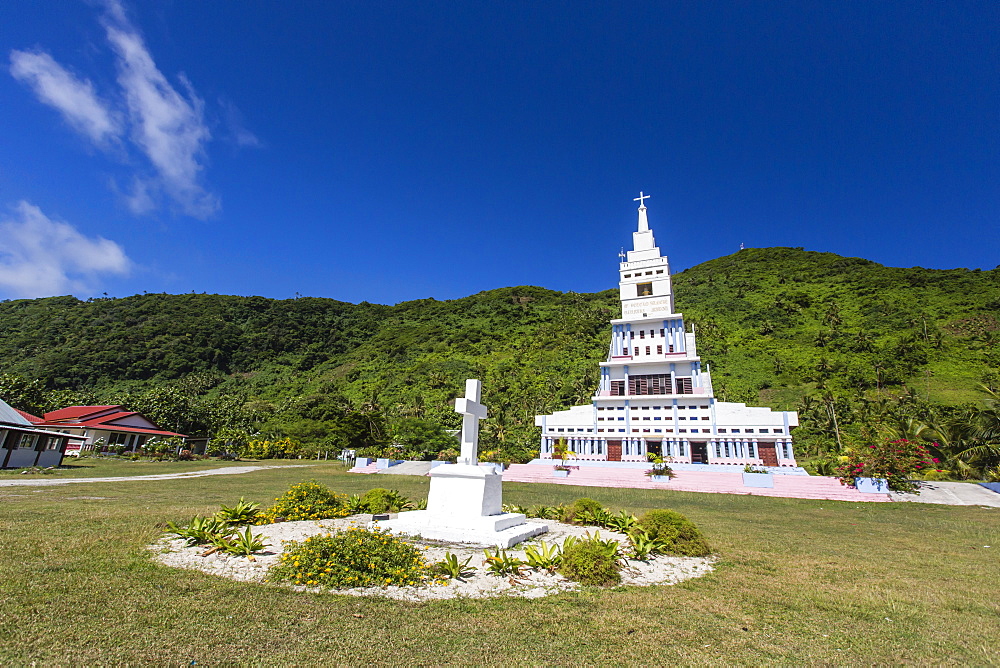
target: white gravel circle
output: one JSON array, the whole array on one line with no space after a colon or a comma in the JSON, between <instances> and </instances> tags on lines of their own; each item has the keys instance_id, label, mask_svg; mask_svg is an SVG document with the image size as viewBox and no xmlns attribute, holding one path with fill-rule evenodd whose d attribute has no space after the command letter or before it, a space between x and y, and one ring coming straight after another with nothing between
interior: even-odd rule
<instances>
[{"instance_id":1,"label":"white gravel circle","mask_svg":"<svg viewBox=\"0 0 1000 668\"><path fill-rule=\"evenodd\" d=\"M378 596L410 601L421 601L461 597L474 598L509 596L536 598L581 587L557 574L527 570L523 576L516 578L494 576L485 571L484 548L461 544L450 544L413 538L409 542L424 548L427 562L440 561L449 551L462 561L471 556L470 566L477 569L467 579L419 587L376 587L333 590L317 587L292 586L294 590L314 592L326 591L357 596ZM261 535L269 547L255 555L255 561L218 552L203 558L206 546L186 547L184 540L167 537L150 546L157 561L167 566L191 569L240 581L264 582L270 567L277 563L286 541L301 541L314 535L367 524L368 516L356 516L352 518L288 522L252 527L252 533ZM670 585L704 575L713 570L714 559L659 555L646 562L631 560L621 573L623 585ZM566 537L600 533L601 538L613 538L626 546L627 536L604 529L546 521L550 532L507 550L509 554L524 559L524 546L539 542L562 544Z\"/></svg>"}]
</instances>

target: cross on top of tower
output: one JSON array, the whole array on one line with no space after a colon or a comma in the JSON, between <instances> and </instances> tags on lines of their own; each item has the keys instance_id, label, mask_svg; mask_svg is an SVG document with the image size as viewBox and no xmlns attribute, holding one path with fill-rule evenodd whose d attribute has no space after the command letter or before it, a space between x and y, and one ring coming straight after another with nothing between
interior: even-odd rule
<instances>
[{"instance_id":1,"label":"cross on top of tower","mask_svg":"<svg viewBox=\"0 0 1000 668\"><path fill-rule=\"evenodd\" d=\"M644 200L649 198L652 197L648 195L644 195L642 191L640 191L640 195L638 198L634 198L633 201L639 201L640 203L640 208L645 208Z\"/></svg>"}]
</instances>

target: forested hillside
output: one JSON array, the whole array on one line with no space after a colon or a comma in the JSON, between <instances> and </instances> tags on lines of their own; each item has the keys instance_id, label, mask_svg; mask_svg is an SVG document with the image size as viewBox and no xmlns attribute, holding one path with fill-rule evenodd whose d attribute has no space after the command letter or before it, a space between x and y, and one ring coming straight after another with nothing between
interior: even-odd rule
<instances>
[{"instance_id":1,"label":"forested hillside","mask_svg":"<svg viewBox=\"0 0 1000 668\"><path fill-rule=\"evenodd\" d=\"M484 423L484 450L504 459L524 459L538 446L532 416L586 401L597 385L597 363L606 356L610 318L617 317L617 290L592 294L558 293L535 286L493 290L453 301L420 300L388 306L310 298L288 300L212 295L148 295L85 301L64 297L0 302L0 396L21 409L40 412L74 403L122 403L186 433L207 435L253 433L292 437L315 445L381 448L395 441L415 455L443 448L440 429L459 425L449 403L461 390L465 378L481 377L491 417ZM995 389L1000 381L1000 271L904 269L885 267L865 260L787 248L750 249L693 267L675 276L676 304L699 333L700 354L710 365L719 398L801 410L804 423L797 433L800 447L816 456L910 419L938 426L991 400L980 384Z\"/></svg>"}]
</instances>

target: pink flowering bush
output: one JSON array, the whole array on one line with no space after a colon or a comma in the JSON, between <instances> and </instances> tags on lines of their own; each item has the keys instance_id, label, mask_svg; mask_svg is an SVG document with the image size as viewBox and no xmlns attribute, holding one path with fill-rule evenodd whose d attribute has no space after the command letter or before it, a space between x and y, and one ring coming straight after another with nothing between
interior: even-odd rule
<instances>
[{"instance_id":1,"label":"pink flowering bush","mask_svg":"<svg viewBox=\"0 0 1000 668\"><path fill-rule=\"evenodd\" d=\"M886 479L890 490L906 492L917 492L917 485L908 479L911 475L921 473L934 468L936 461L924 445L904 439L886 441L856 448L849 454L847 462L837 468L837 474L842 484L853 486L857 478L877 478Z\"/></svg>"}]
</instances>

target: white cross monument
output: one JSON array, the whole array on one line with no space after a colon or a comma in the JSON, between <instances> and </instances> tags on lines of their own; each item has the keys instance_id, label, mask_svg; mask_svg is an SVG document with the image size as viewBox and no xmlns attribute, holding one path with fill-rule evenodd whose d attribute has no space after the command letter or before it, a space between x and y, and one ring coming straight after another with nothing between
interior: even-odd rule
<instances>
[{"instance_id":1,"label":"white cross monument","mask_svg":"<svg viewBox=\"0 0 1000 668\"><path fill-rule=\"evenodd\" d=\"M476 466L478 463L478 446L479 420L487 418L487 408L480 403L481 397L481 381L477 379L467 379L466 384L465 398L456 398L455 411L463 415L463 421L461 435L461 447L460 456L456 463Z\"/></svg>"},{"instance_id":2,"label":"white cross monument","mask_svg":"<svg viewBox=\"0 0 1000 668\"><path fill-rule=\"evenodd\" d=\"M487 408L481 402L481 381L469 378L466 382L465 397L456 398L455 410L463 415L460 456L457 463L440 465L431 469L427 510L400 513L395 519L380 521L378 525L397 533L444 541L510 547L528 538L548 531L547 525L539 522L527 522L524 514L502 512L502 474L493 466L479 466L478 461L478 443L479 421L487 417Z\"/></svg>"}]
</instances>

